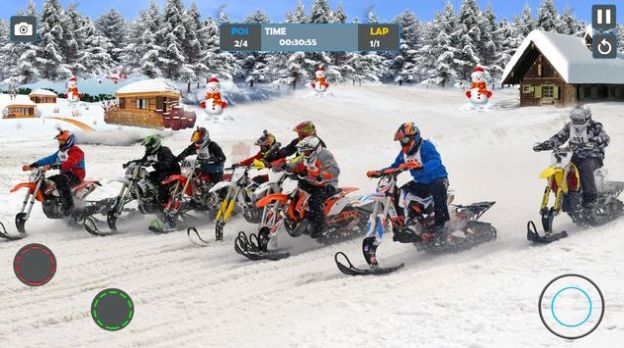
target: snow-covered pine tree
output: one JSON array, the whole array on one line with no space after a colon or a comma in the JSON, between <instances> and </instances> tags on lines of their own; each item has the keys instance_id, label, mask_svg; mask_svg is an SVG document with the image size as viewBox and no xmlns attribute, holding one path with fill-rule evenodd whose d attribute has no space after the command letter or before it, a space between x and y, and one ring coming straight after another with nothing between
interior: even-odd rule
<instances>
[{"instance_id":1,"label":"snow-covered pine tree","mask_svg":"<svg viewBox=\"0 0 624 348\"><path fill-rule=\"evenodd\" d=\"M112 9L97 19L96 26L99 32L103 34L112 45L109 52L116 64L122 64L121 59L125 45L127 26L125 21L120 12L114 9Z\"/></svg>"},{"instance_id":2,"label":"snow-covered pine tree","mask_svg":"<svg viewBox=\"0 0 624 348\"><path fill-rule=\"evenodd\" d=\"M503 19L499 24L498 31L498 35L500 36L501 40L500 48L498 54L498 59L497 64L504 68L516 51L522 42L519 32L520 29L506 20L507 19Z\"/></svg>"},{"instance_id":3,"label":"snow-covered pine tree","mask_svg":"<svg viewBox=\"0 0 624 348\"><path fill-rule=\"evenodd\" d=\"M219 6L217 18L218 20L218 24L221 25L219 24L229 23L230 21L226 11L227 5L223 4Z\"/></svg>"},{"instance_id":4,"label":"snow-covered pine tree","mask_svg":"<svg viewBox=\"0 0 624 348\"><path fill-rule=\"evenodd\" d=\"M525 3L525 5L521 14L521 15L514 17L513 23L515 28L516 28L521 40L523 40L529 33L535 29L537 25L535 20L532 15L531 9L529 5Z\"/></svg>"},{"instance_id":5,"label":"snow-covered pine tree","mask_svg":"<svg viewBox=\"0 0 624 348\"><path fill-rule=\"evenodd\" d=\"M556 22L556 31L563 34L573 35L577 35L582 36L584 33L584 26L578 21L574 15L573 10L568 6L566 6L562 15L558 16Z\"/></svg>"},{"instance_id":6,"label":"snow-covered pine tree","mask_svg":"<svg viewBox=\"0 0 624 348\"><path fill-rule=\"evenodd\" d=\"M309 75L306 69L307 64L306 57L304 52L295 52L289 55L284 65L284 69L277 80L275 82L278 84L284 84L289 85L295 90L300 82L306 83L309 78Z\"/></svg>"},{"instance_id":7,"label":"snow-covered pine tree","mask_svg":"<svg viewBox=\"0 0 624 348\"><path fill-rule=\"evenodd\" d=\"M187 81L187 92L191 92L191 83L194 82L199 81L201 77L206 75L208 72L208 67L204 64L206 53L203 48L201 35L203 34L203 25L197 4L193 2L190 8L185 14L184 20L186 32L186 37L184 43L186 62L182 68L185 72L181 75L181 79Z\"/></svg>"},{"instance_id":8,"label":"snow-covered pine tree","mask_svg":"<svg viewBox=\"0 0 624 348\"><path fill-rule=\"evenodd\" d=\"M204 24L204 29L205 33L201 36L204 43L205 57L204 63L208 70L208 75L216 75L222 78L228 79L232 79L239 69L239 65L234 55L228 52L221 52L219 49L219 32L217 23L212 18L208 18Z\"/></svg>"},{"instance_id":9,"label":"snow-covered pine tree","mask_svg":"<svg viewBox=\"0 0 624 348\"><path fill-rule=\"evenodd\" d=\"M333 14L333 23L337 23L342 24L346 23L347 19L347 16L344 9L342 2L338 2L336 9Z\"/></svg>"},{"instance_id":10,"label":"snow-covered pine tree","mask_svg":"<svg viewBox=\"0 0 624 348\"><path fill-rule=\"evenodd\" d=\"M163 38L160 31L162 28L162 18L156 0L152 0L148 11L142 11L138 20L134 24L132 43L127 47L125 52L129 57L124 60L131 64L134 69L150 78L155 78L162 75L159 66L160 65L159 58L160 53L164 51L163 42Z\"/></svg>"},{"instance_id":11,"label":"snow-covered pine tree","mask_svg":"<svg viewBox=\"0 0 624 348\"><path fill-rule=\"evenodd\" d=\"M78 13L76 3L71 3L62 13L63 39L61 43L61 54L63 58L63 64L66 69L72 72L73 75L81 75L85 72L86 67L80 65L78 61L82 53L83 47L87 39L84 34L83 25L83 17Z\"/></svg>"},{"instance_id":12,"label":"snow-covered pine tree","mask_svg":"<svg viewBox=\"0 0 624 348\"><path fill-rule=\"evenodd\" d=\"M251 88L255 82L265 82L267 74L267 53L258 52L241 53L241 73ZM270 22L270 20L264 12L258 10L247 17L244 21L246 23L252 23L265 24Z\"/></svg>"},{"instance_id":13,"label":"snow-covered pine tree","mask_svg":"<svg viewBox=\"0 0 624 348\"><path fill-rule=\"evenodd\" d=\"M481 15L480 22L481 39L479 43L479 56L481 61L481 65L485 68L486 79L492 81L502 74L504 67L499 65L500 61L498 55L500 51L501 39L500 34L497 30L498 26L496 22L495 14L491 5L488 5L486 9Z\"/></svg>"},{"instance_id":14,"label":"snow-covered pine tree","mask_svg":"<svg viewBox=\"0 0 624 348\"><path fill-rule=\"evenodd\" d=\"M0 18L0 86L4 80L8 77L8 72L9 64L7 64L9 57L7 57L8 48L9 42L8 37L9 39L8 23L4 19Z\"/></svg>"},{"instance_id":15,"label":"snow-covered pine tree","mask_svg":"<svg viewBox=\"0 0 624 348\"><path fill-rule=\"evenodd\" d=\"M62 10L58 0L46 0L39 23L39 31L40 41L37 48L36 59L36 68L43 79L44 78L55 80L64 79L71 75L70 71L63 68L63 58L62 54L63 38Z\"/></svg>"},{"instance_id":16,"label":"snow-covered pine tree","mask_svg":"<svg viewBox=\"0 0 624 348\"><path fill-rule=\"evenodd\" d=\"M552 0L543 0L543 1L538 10L537 23L537 28L541 29L545 31L556 31L557 29L556 25L557 13Z\"/></svg>"},{"instance_id":17,"label":"snow-covered pine tree","mask_svg":"<svg viewBox=\"0 0 624 348\"><path fill-rule=\"evenodd\" d=\"M8 41L9 35L8 29L9 24L5 22L7 31L6 35L2 34L2 38L7 40L4 44L0 44L0 75L3 78L0 81L12 86L32 82L39 77L39 72L36 63L37 56L39 49L36 44L24 43L13 43ZM16 15L33 16L37 15L34 1L30 0L29 1L26 9L18 11Z\"/></svg>"},{"instance_id":18,"label":"snow-covered pine tree","mask_svg":"<svg viewBox=\"0 0 624 348\"><path fill-rule=\"evenodd\" d=\"M457 27L458 23L451 3L447 2L444 11L436 13L434 20L427 28L426 32L426 43L419 51L419 66L425 78L424 83L441 87L445 87L451 84L457 79L456 62L456 58L460 53L453 43L454 37L458 32Z\"/></svg>"},{"instance_id":19,"label":"snow-covered pine tree","mask_svg":"<svg viewBox=\"0 0 624 348\"><path fill-rule=\"evenodd\" d=\"M399 24L401 28L399 51L394 54L389 54L387 59L384 61L383 74L399 84L417 82L418 78L418 66L417 62L421 31L419 23L414 13L406 9L403 13L393 19L393 23Z\"/></svg>"},{"instance_id":20,"label":"snow-covered pine tree","mask_svg":"<svg viewBox=\"0 0 624 348\"><path fill-rule=\"evenodd\" d=\"M362 82L371 81L379 81L379 77L381 74L381 69L383 58L376 54L365 54L357 52L353 52L350 56L347 62L350 69L344 72L344 78L349 79L355 84L361 85Z\"/></svg>"},{"instance_id":21,"label":"snow-covered pine tree","mask_svg":"<svg viewBox=\"0 0 624 348\"><path fill-rule=\"evenodd\" d=\"M457 65L458 77L465 81L469 80L471 71L482 62L479 56L479 49L481 38L481 31L479 26L481 14L475 0L463 0L458 19L458 31L456 40L456 46L459 50L458 55L455 61Z\"/></svg>"},{"instance_id":22,"label":"snow-covered pine tree","mask_svg":"<svg viewBox=\"0 0 624 348\"><path fill-rule=\"evenodd\" d=\"M109 53L110 42L98 31L91 19L85 17L81 17L80 35L85 38L81 48L81 53L77 60L76 65L80 70L74 73L85 77L100 76L108 71L115 63Z\"/></svg>"},{"instance_id":23,"label":"snow-covered pine tree","mask_svg":"<svg viewBox=\"0 0 624 348\"><path fill-rule=\"evenodd\" d=\"M302 0L299 0L294 11L290 11L286 13L286 23L304 23L308 22L307 15L306 17L304 4Z\"/></svg>"},{"instance_id":24,"label":"snow-covered pine tree","mask_svg":"<svg viewBox=\"0 0 624 348\"><path fill-rule=\"evenodd\" d=\"M313 0L311 12L309 18L309 23L321 24L332 23L332 16L330 8L327 0Z\"/></svg>"},{"instance_id":25,"label":"snow-covered pine tree","mask_svg":"<svg viewBox=\"0 0 624 348\"><path fill-rule=\"evenodd\" d=\"M162 29L158 32L163 38L163 50L160 55L159 60L159 67L165 77L176 80L180 79L180 75L181 69L185 63L184 48L183 46L186 39L186 29L184 23L184 10L181 0L167 0L164 11ZM186 69L183 73L190 73Z\"/></svg>"}]
</instances>

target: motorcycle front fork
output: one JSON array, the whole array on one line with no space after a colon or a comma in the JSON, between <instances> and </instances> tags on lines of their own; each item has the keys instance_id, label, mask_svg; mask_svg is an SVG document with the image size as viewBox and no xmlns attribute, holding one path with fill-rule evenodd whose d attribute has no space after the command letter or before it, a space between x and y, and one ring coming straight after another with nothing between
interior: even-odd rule
<instances>
[{"instance_id":1,"label":"motorcycle front fork","mask_svg":"<svg viewBox=\"0 0 624 348\"><path fill-rule=\"evenodd\" d=\"M29 218L38 194L41 188L42 182L44 180L39 180L36 185L35 190L31 192L29 189L26 194L20 212L20 214L26 214L24 218L22 219L26 220Z\"/></svg>"}]
</instances>

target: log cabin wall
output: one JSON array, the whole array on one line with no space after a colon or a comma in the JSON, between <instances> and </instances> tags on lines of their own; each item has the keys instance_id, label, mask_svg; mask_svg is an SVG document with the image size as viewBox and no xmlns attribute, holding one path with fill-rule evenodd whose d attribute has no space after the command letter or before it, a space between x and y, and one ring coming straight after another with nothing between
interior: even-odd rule
<instances>
[{"instance_id":1,"label":"log cabin wall","mask_svg":"<svg viewBox=\"0 0 624 348\"><path fill-rule=\"evenodd\" d=\"M576 102L576 87L572 85L567 84L548 60L535 48L537 54L531 65L523 76L520 86L520 100L522 106L550 104L566 104L570 102Z\"/></svg>"}]
</instances>

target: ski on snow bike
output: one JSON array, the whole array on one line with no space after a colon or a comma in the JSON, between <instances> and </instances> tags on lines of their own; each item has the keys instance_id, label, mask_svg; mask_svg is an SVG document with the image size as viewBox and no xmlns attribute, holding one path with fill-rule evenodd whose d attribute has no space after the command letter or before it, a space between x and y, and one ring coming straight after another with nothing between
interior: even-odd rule
<instances>
[{"instance_id":1,"label":"ski on snow bike","mask_svg":"<svg viewBox=\"0 0 624 348\"><path fill-rule=\"evenodd\" d=\"M377 249L380 244L385 233L389 231L393 232L393 241L404 243L413 243L419 251L434 253L454 252L464 250L495 239L497 233L495 228L490 224L478 220L483 214L493 206L496 202L481 202L468 205L451 205L454 196L449 193L449 200L451 219L447 225L454 233L447 233L443 243L436 242L436 235L432 230L435 218L433 197L429 195L422 198L410 193L400 194L397 184L397 178L399 174L412 168L406 165L398 168L391 168L380 171L370 177L378 179L376 192L361 197L358 205L367 205L372 204L372 211L368 217L366 228L366 236L362 243L362 250L369 269L361 269L354 267L346 255L342 252L335 253L335 261L340 271L348 275L369 274L385 274L401 268L404 264L387 267L379 266L376 254ZM345 258L347 265L339 261L339 257ZM403 211L403 216L398 214L399 210Z\"/></svg>"},{"instance_id":2,"label":"ski on snow bike","mask_svg":"<svg viewBox=\"0 0 624 348\"><path fill-rule=\"evenodd\" d=\"M604 173L601 168L596 171L598 198L592 207L587 208L583 207L583 195L580 180L580 171L572 161L573 149L568 146L552 150L552 158L551 165L541 172L539 177L548 181L543 196L540 210L541 222L544 231L543 236L539 234L533 221L527 222L527 239L532 242L539 243L549 243L567 237L567 231L553 232L553 220L562 211L568 214L575 224L581 226L597 226L608 222L621 215L624 209L624 204L617 198L624 190L624 182L609 182L604 180ZM555 196L554 204L549 206L551 194Z\"/></svg>"},{"instance_id":3,"label":"ski on snow bike","mask_svg":"<svg viewBox=\"0 0 624 348\"><path fill-rule=\"evenodd\" d=\"M85 200L101 184L97 181L86 180L71 188L74 205L73 211L67 216L63 211L63 201L58 191L54 182L46 178L46 169L42 167L32 169L28 182L19 183L12 188L9 192L15 192L21 189L26 189L26 194L24 198L20 212L15 217L15 222L19 235L9 235L3 225L1 225L0 238L11 240L15 240L23 238L26 234L26 230L25 225L30 216L34 205L37 201L41 202L43 212L46 217L52 219L66 219L73 224L81 224L86 217L98 213L102 213L106 211L107 207L105 203Z\"/></svg>"},{"instance_id":4,"label":"ski on snow bike","mask_svg":"<svg viewBox=\"0 0 624 348\"><path fill-rule=\"evenodd\" d=\"M162 210L162 204L159 200L159 189L150 179L148 169L152 164L148 161L136 160L124 164L125 173L124 177L114 179L113 182L119 182L122 186L117 196L103 200L104 204L110 207L106 213L106 223L109 229L108 231L101 230L98 226L100 222L92 216L87 216L84 222L84 227L90 234L102 236L117 233L117 223L118 219L124 212L135 213L135 209L127 209L129 203L136 201L138 212L142 214L152 214Z\"/></svg>"},{"instance_id":5,"label":"ski on snow bike","mask_svg":"<svg viewBox=\"0 0 624 348\"><path fill-rule=\"evenodd\" d=\"M235 251L240 254L252 260L267 259L276 260L290 256L288 252L277 251L277 237L282 225L291 237L297 237L303 234L308 234L312 227L306 217L310 194L304 190L299 188L299 180L303 179L295 174L282 172L286 177L282 179L281 192L268 195L258 201L257 206L263 208L262 218L257 234L250 234L248 238L244 232L239 232L235 242ZM326 229L316 237L316 241L322 244L329 244L353 238L362 232L366 221L367 212L363 208L356 208L352 203L357 199L347 196L358 188L346 187L338 189L336 193L325 201L323 211Z\"/></svg>"}]
</instances>

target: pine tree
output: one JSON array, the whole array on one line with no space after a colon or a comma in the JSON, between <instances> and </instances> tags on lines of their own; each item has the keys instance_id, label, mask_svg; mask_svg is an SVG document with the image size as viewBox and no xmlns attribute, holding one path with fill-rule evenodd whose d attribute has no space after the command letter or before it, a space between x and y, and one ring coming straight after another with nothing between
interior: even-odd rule
<instances>
[{"instance_id":1,"label":"pine tree","mask_svg":"<svg viewBox=\"0 0 624 348\"><path fill-rule=\"evenodd\" d=\"M427 43L419 50L420 60L420 65L424 69L420 72L425 76L425 84L436 85L436 86L445 87L457 80L456 61L460 52L453 44L454 37L459 32L456 28L458 24L453 9L452 4L448 2L443 12L436 13L433 23L428 26L426 39Z\"/></svg>"},{"instance_id":2,"label":"pine tree","mask_svg":"<svg viewBox=\"0 0 624 348\"><path fill-rule=\"evenodd\" d=\"M124 51L124 61L133 69L151 78L155 78L162 75L158 65L160 65L159 58L160 53L164 51L162 45L163 39L160 31L162 28L162 18L156 1L152 0L148 11L141 11L139 19L133 23L131 31L132 35L129 42Z\"/></svg>"},{"instance_id":3,"label":"pine tree","mask_svg":"<svg viewBox=\"0 0 624 348\"><path fill-rule=\"evenodd\" d=\"M263 82L266 80L267 72L267 54L262 52L249 52L251 53L242 54L241 73L245 78L245 81L249 83L250 87L253 87L254 82ZM264 12L258 10L246 18L244 22L247 23L256 23L260 24L269 23L270 20Z\"/></svg>"},{"instance_id":4,"label":"pine tree","mask_svg":"<svg viewBox=\"0 0 624 348\"><path fill-rule=\"evenodd\" d=\"M498 65L502 67L506 66L506 65L514 54L522 42L519 32L520 28L513 25L504 19L500 22L498 31L501 38L501 42L498 59Z\"/></svg>"},{"instance_id":5,"label":"pine tree","mask_svg":"<svg viewBox=\"0 0 624 348\"><path fill-rule=\"evenodd\" d=\"M344 78L352 80L353 84L361 85L362 82L371 81L375 82L378 81L381 74L381 66L383 58L376 54L365 54L354 52L356 53L351 54L348 61L349 70L344 72Z\"/></svg>"},{"instance_id":6,"label":"pine tree","mask_svg":"<svg viewBox=\"0 0 624 348\"><path fill-rule=\"evenodd\" d=\"M563 34L574 35L581 35L585 32L583 26L575 17L573 11L569 6L566 6L562 15L557 17L556 26L556 31Z\"/></svg>"},{"instance_id":7,"label":"pine tree","mask_svg":"<svg viewBox=\"0 0 624 348\"><path fill-rule=\"evenodd\" d=\"M183 80L187 81L187 91L190 92L192 82L199 81L200 77L208 73L208 67L204 64L206 53L203 48L202 40L203 26L200 13L196 3L192 3L190 9L185 13L184 22L186 34L183 46L186 59L185 65L182 68L184 72L180 77Z\"/></svg>"},{"instance_id":8,"label":"pine tree","mask_svg":"<svg viewBox=\"0 0 624 348\"><path fill-rule=\"evenodd\" d=\"M7 40L4 44L0 43L0 75L2 78L0 81L13 85L24 84L32 82L39 78L39 72L37 68L37 55L39 52L39 48L36 44L26 43L13 43L8 41L9 33L8 23L6 23L6 35L0 35L2 38ZM34 2L30 0L29 1L26 9L18 11L16 15L31 16L37 16Z\"/></svg>"},{"instance_id":9,"label":"pine tree","mask_svg":"<svg viewBox=\"0 0 624 348\"><path fill-rule=\"evenodd\" d=\"M369 5L366 10L365 13L365 23L377 23L380 21L379 20L375 11L375 6L373 5Z\"/></svg>"},{"instance_id":10,"label":"pine tree","mask_svg":"<svg viewBox=\"0 0 624 348\"><path fill-rule=\"evenodd\" d=\"M204 42L205 58L204 63L206 66L208 71L208 75L215 75L227 79L232 79L234 75L238 72L239 64L234 55L228 52L221 52L219 49L219 32L217 23L212 18L208 18L204 24L204 33L201 38Z\"/></svg>"},{"instance_id":11,"label":"pine tree","mask_svg":"<svg viewBox=\"0 0 624 348\"><path fill-rule=\"evenodd\" d=\"M64 66L67 70L71 71L73 75L81 75L86 69L85 67L80 65L78 61L79 58L82 53L83 47L87 38L84 34L83 23L83 18L77 11L75 3L71 3L68 7L62 14L63 40L60 48L63 59Z\"/></svg>"},{"instance_id":12,"label":"pine tree","mask_svg":"<svg viewBox=\"0 0 624 348\"><path fill-rule=\"evenodd\" d=\"M63 38L62 11L58 0L46 0L43 6L43 10L39 24L39 32L40 40L36 55L36 68L42 77L53 80L64 79L71 75L71 71L67 70L62 67L63 59L61 49L63 45Z\"/></svg>"},{"instance_id":13,"label":"pine tree","mask_svg":"<svg viewBox=\"0 0 624 348\"><path fill-rule=\"evenodd\" d=\"M617 29L617 34L619 39L618 46L618 51L622 53L624 53L624 25L622 24L618 24Z\"/></svg>"},{"instance_id":14,"label":"pine tree","mask_svg":"<svg viewBox=\"0 0 624 348\"><path fill-rule=\"evenodd\" d=\"M543 1L538 10L537 24L537 28L539 28L545 31L555 31L557 30L556 26L556 22L557 14L552 0L543 0Z\"/></svg>"},{"instance_id":15,"label":"pine tree","mask_svg":"<svg viewBox=\"0 0 624 348\"><path fill-rule=\"evenodd\" d=\"M186 29L184 25L184 12L181 0L167 0L163 17L164 19L161 31L159 33L163 38L163 50L160 55L159 59L160 65L160 69L166 78L179 80L181 69L185 63L184 49L183 44L186 39ZM184 72L186 79L191 72L185 68Z\"/></svg>"},{"instance_id":16,"label":"pine tree","mask_svg":"<svg viewBox=\"0 0 624 348\"><path fill-rule=\"evenodd\" d=\"M339 2L333 15L333 23L337 23L342 24L346 23L347 19L347 16L344 10L343 5L341 2Z\"/></svg>"},{"instance_id":17,"label":"pine tree","mask_svg":"<svg viewBox=\"0 0 624 348\"><path fill-rule=\"evenodd\" d=\"M526 3L520 16L514 17L514 25L517 29L519 36L520 34L520 39L523 39L530 34L529 33L535 29L537 25L532 15L530 6Z\"/></svg>"},{"instance_id":18,"label":"pine tree","mask_svg":"<svg viewBox=\"0 0 624 348\"><path fill-rule=\"evenodd\" d=\"M82 17L81 20L80 35L84 36L85 40L81 46L81 53L76 62L76 66L80 68L75 74L86 77L103 74L115 64L109 52L110 42L98 32L94 23L88 18Z\"/></svg>"},{"instance_id":19,"label":"pine tree","mask_svg":"<svg viewBox=\"0 0 624 348\"><path fill-rule=\"evenodd\" d=\"M327 0L314 0L311 11L309 19L309 23L321 24L332 23L332 17L328 2Z\"/></svg>"},{"instance_id":20,"label":"pine tree","mask_svg":"<svg viewBox=\"0 0 624 348\"><path fill-rule=\"evenodd\" d=\"M230 22L229 17L227 14L226 9L227 5L224 4L219 6L218 15L218 22L219 26L221 24L228 23Z\"/></svg>"},{"instance_id":21,"label":"pine tree","mask_svg":"<svg viewBox=\"0 0 624 348\"><path fill-rule=\"evenodd\" d=\"M0 79L0 83L6 79L9 75L9 65L5 63L11 58L7 56L9 51L7 46L10 46L8 38L9 36L8 23L4 19L0 18L0 63Z\"/></svg>"},{"instance_id":22,"label":"pine tree","mask_svg":"<svg viewBox=\"0 0 624 348\"><path fill-rule=\"evenodd\" d=\"M296 7L294 11L291 11L287 12L286 17L286 23L293 23L297 24L304 23L308 22L305 12L304 4L302 0L299 0Z\"/></svg>"},{"instance_id":23,"label":"pine tree","mask_svg":"<svg viewBox=\"0 0 624 348\"><path fill-rule=\"evenodd\" d=\"M479 55L479 47L481 39L481 32L479 26L481 16L475 0L464 0L461 5L458 20L458 29L456 45L455 47L459 48L458 56L456 60L457 67L459 74L459 78L466 80L468 79L472 70L481 63Z\"/></svg>"},{"instance_id":24,"label":"pine tree","mask_svg":"<svg viewBox=\"0 0 624 348\"><path fill-rule=\"evenodd\" d=\"M418 65L416 61L418 57L418 46L420 42L419 38L420 32L420 25L414 13L406 9L402 14L394 18L393 23L399 24L401 28L399 51L395 54L388 57L384 64L384 74L400 84L407 82L415 82L419 80L418 75Z\"/></svg>"},{"instance_id":25,"label":"pine tree","mask_svg":"<svg viewBox=\"0 0 624 348\"><path fill-rule=\"evenodd\" d=\"M121 64L121 58L125 44L127 27L124 19L120 12L114 9L112 9L97 19L96 24L97 30L105 36L111 44L111 49L110 54L116 64Z\"/></svg>"},{"instance_id":26,"label":"pine tree","mask_svg":"<svg viewBox=\"0 0 624 348\"><path fill-rule=\"evenodd\" d=\"M501 40L496 21L494 12L490 4L483 13L480 19L480 23L481 39L479 43L479 55L481 63L486 69L486 79L491 80L502 74L504 68L497 64L499 60L498 54L500 51Z\"/></svg>"}]
</instances>

